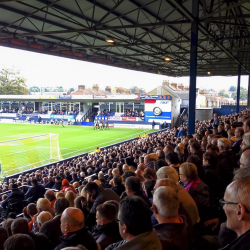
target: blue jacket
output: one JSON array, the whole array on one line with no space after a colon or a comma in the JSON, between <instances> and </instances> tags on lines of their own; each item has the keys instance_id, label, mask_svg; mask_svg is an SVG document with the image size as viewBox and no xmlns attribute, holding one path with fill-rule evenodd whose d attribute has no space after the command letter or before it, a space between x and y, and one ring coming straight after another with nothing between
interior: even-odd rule
<instances>
[{"instance_id":1,"label":"blue jacket","mask_svg":"<svg viewBox=\"0 0 250 250\"><path fill-rule=\"evenodd\" d=\"M214 118L214 122L213 120L212 126L218 125L216 126L220 125L218 123L218 118Z\"/></svg>"},{"instance_id":2,"label":"blue jacket","mask_svg":"<svg viewBox=\"0 0 250 250\"><path fill-rule=\"evenodd\" d=\"M182 129L182 130L179 131L177 136L178 138L182 136L186 136L187 135L186 131Z\"/></svg>"}]
</instances>

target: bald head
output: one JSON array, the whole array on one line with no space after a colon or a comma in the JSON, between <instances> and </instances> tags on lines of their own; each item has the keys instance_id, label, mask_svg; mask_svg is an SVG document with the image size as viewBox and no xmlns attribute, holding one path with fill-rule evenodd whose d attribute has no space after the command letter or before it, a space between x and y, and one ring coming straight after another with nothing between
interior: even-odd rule
<instances>
[{"instance_id":1,"label":"bald head","mask_svg":"<svg viewBox=\"0 0 250 250\"><path fill-rule=\"evenodd\" d=\"M144 170L146 167L147 166L143 163L139 164L139 165L137 169L139 169L143 171L144 171Z\"/></svg>"},{"instance_id":2,"label":"bald head","mask_svg":"<svg viewBox=\"0 0 250 250\"><path fill-rule=\"evenodd\" d=\"M120 173L118 168L114 168L112 171L112 174L114 178L118 176L119 176Z\"/></svg>"},{"instance_id":3,"label":"bald head","mask_svg":"<svg viewBox=\"0 0 250 250\"><path fill-rule=\"evenodd\" d=\"M61 223L61 230L63 234L67 232L74 232L83 228L84 226L84 215L82 211L80 209L71 207L66 209L65 209L63 213L62 212Z\"/></svg>"},{"instance_id":4,"label":"bald head","mask_svg":"<svg viewBox=\"0 0 250 250\"><path fill-rule=\"evenodd\" d=\"M250 150L246 150L245 153L244 151L240 158L240 168L245 168L250 166Z\"/></svg>"}]
</instances>

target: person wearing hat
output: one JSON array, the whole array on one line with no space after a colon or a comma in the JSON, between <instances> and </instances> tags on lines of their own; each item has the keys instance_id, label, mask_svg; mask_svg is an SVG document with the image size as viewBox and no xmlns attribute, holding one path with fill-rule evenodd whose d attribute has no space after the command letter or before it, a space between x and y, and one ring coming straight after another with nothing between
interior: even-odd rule
<instances>
[{"instance_id":1,"label":"person wearing hat","mask_svg":"<svg viewBox=\"0 0 250 250\"><path fill-rule=\"evenodd\" d=\"M63 189L59 192L63 192L63 193L69 190L73 191L74 193L78 193L77 192L74 187L73 185L70 185L68 180L67 179L63 179L62 183Z\"/></svg>"},{"instance_id":2,"label":"person wearing hat","mask_svg":"<svg viewBox=\"0 0 250 250\"><path fill-rule=\"evenodd\" d=\"M17 184L13 184L11 188L11 193L1 205L3 209L6 209L9 203L12 203L24 200L24 195L20 189L19 190Z\"/></svg>"}]
</instances>

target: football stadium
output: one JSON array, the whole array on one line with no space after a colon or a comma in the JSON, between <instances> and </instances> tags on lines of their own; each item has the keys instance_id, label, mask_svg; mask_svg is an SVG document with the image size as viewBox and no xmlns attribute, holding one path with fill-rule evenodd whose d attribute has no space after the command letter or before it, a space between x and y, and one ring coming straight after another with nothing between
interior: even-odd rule
<instances>
[{"instance_id":1,"label":"football stadium","mask_svg":"<svg viewBox=\"0 0 250 250\"><path fill-rule=\"evenodd\" d=\"M0 250L215 250L249 250L250 242L250 54L250 0L244 0L40 0L0 0Z\"/></svg>"}]
</instances>

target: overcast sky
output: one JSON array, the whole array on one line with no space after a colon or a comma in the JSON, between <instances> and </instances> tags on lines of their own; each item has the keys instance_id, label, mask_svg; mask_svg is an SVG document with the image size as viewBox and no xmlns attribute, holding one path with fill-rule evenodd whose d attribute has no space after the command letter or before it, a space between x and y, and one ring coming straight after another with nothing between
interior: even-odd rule
<instances>
[{"instance_id":1,"label":"overcast sky","mask_svg":"<svg viewBox=\"0 0 250 250\"><path fill-rule=\"evenodd\" d=\"M67 89L71 87L76 88L81 84L91 88L93 84L99 84L100 88L103 89L107 86L116 87L123 87L128 88L132 86L137 86L145 89L149 91L162 84L162 80L169 80L170 82L182 83L185 85L189 85L189 77L181 77L177 78L154 74L145 73L92 63L60 57L45 55L37 53L3 47L0 46L0 68L20 70L21 76L27 79L27 86L34 86L44 87L49 86L62 86ZM231 85L237 86L237 77L198 77L197 82L197 87L202 88L212 88L216 90L224 89L228 90ZM241 76L241 86L247 88L248 82L248 76Z\"/></svg>"}]
</instances>

